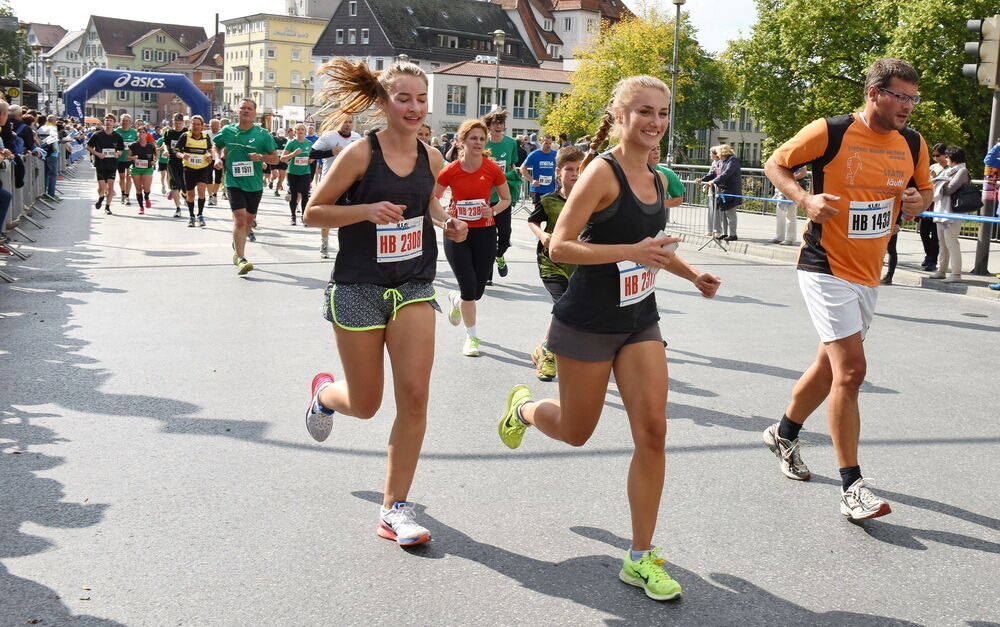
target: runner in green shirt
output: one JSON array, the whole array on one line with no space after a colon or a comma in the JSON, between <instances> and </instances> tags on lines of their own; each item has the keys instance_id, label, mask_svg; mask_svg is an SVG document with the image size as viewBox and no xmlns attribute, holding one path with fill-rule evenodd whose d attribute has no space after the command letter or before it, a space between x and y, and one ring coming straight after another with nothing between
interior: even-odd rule
<instances>
[{"instance_id":1,"label":"runner in green shirt","mask_svg":"<svg viewBox=\"0 0 1000 627\"><path fill-rule=\"evenodd\" d=\"M497 228L497 241L496 264L498 273L502 278L508 275L508 269L504 256L510 245L511 229L511 215L520 196L521 178L516 169L516 163L518 156L517 143L513 138L504 134L506 128L507 110L497 109L482 117L482 121L489 130L489 136L485 147L503 171L507 180L512 204L510 209L493 217ZM499 199L494 190L490 203L495 204ZM487 284L492 285L492 274Z\"/></svg>"},{"instance_id":2,"label":"runner in green shirt","mask_svg":"<svg viewBox=\"0 0 1000 627\"><path fill-rule=\"evenodd\" d=\"M559 186L555 191L543 196L536 202L533 213L529 216L527 222L529 228L539 240L536 251L539 274L545 287L554 303L559 300L568 287L570 277L576 269L575 265L555 262L549 257L548 248L550 239L566 201L578 178L585 153L574 145L559 149L556 156L556 176ZM557 374L556 356L548 350L547 337L532 351L531 358L536 368L536 376L543 381L551 381Z\"/></svg>"},{"instance_id":3,"label":"runner in green shirt","mask_svg":"<svg viewBox=\"0 0 1000 627\"><path fill-rule=\"evenodd\" d=\"M131 161L129 155L129 148L138 141L138 133L132 126L131 115L125 114L120 117L120 126L113 131L121 136L124 144L124 150L120 155L118 159L117 168L119 175L119 185L122 192L121 204L130 205L130 197L132 186L132 182L129 172Z\"/></svg>"},{"instance_id":4,"label":"runner in green shirt","mask_svg":"<svg viewBox=\"0 0 1000 627\"><path fill-rule=\"evenodd\" d=\"M155 143L159 152L157 168L160 174L161 188L161 194L167 195L166 181L169 159L168 150L163 145L165 141L165 137L161 136Z\"/></svg>"},{"instance_id":5,"label":"runner in green shirt","mask_svg":"<svg viewBox=\"0 0 1000 627\"><path fill-rule=\"evenodd\" d=\"M301 122L294 127L294 137L286 143L280 159L287 164L287 177L292 226L297 225L297 206L301 196L301 208L303 215L309 200L312 176L310 154L313 143L306 138L306 125Z\"/></svg>"},{"instance_id":6,"label":"runner in green shirt","mask_svg":"<svg viewBox=\"0 0 1000 627\"><path fill-rule=\"evenodd\" d=\"M252 228L263 193L263 176L262 163L276 164L279 160L274 139L266 130L254 124L257 104L252 99L244 99L239 102L238 123L225 126L214 138L213 155L215 159L214 168L225 168L225 184L234 219L233 233L234 263L238 268L238 274L243 275L252 270L254 266L245 258L245 245Z\"/></svg>"},{"instance_id":7,"label":"runner in green shirt","mask_svg":"<svg viewBox=\"0 0 1000 627\"><path fill-rule=\"evenodd\" d=\"M660 172L664 174L667 180L666 198L664 204L664 208L670 208L678 206L683 203L685 188L683 183L678 175L670 169L664 166L660 165L660 149L658 145L650 151L649 156L648 164Z\"/></svg>"}]
</instances>

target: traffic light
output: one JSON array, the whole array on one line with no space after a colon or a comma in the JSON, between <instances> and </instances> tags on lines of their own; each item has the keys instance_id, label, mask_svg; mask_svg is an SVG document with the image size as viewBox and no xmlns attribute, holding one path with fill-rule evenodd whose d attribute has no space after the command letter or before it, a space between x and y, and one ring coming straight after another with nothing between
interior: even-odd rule
<instances>
[{"instance_id":1,"label":"traffic light","mask_svg":"<svg viewBox=\"0 0 1000 627\"><path fill-rule=\"evenodd\" d=\"M964 76L976 79L980 85L996 88L1000 87L998 76L1000 69L1000 15L988 18L968 20L967 25L968 30L979 35L978 41L968 42L964 45L966 54L974 58L976 62L963 65L962 72Z\"/></svg>"}]
</instances>

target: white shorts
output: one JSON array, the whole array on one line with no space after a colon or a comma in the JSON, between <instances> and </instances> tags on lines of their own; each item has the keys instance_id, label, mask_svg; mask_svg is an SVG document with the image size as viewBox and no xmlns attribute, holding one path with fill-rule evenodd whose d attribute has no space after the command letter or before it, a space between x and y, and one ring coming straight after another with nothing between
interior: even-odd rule
<instances>
[{"instance_id":1,"label":"white shorts","mask_svg":"<svg viewBox=\"0 0 1000 627\"><path fill-rule=\"evenodd\" d=\"M867 286L847 281L831 275L798 270L799 285L812 321L822 341L829 342L845 338L860 332L863 340L873 318L878 295L877 288Z\"/></svg>"}]
</instances>

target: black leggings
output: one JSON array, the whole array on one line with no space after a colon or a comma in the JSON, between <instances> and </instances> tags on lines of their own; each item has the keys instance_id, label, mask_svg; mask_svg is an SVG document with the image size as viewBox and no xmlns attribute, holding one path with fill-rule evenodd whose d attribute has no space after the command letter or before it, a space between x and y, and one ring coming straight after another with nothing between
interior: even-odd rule
<instances>
[{"instance_id":1,"label":"black leggings","mask_svg":"<svg viewBox=\"0 0 1000 627\"><path fill-rule=\"evenodd\" d=\"M445 254L460 287L461 299L467 301L478 301L484 294L486 282L490 277L497 249L497 226L468 228L468 237L462 242L458 243L445 239L444 244Z\"/></svg>"},{"instance_id":2,"label":"black leggings","mask_svg":"<svg viewBox=\"0 0 1000 627\"><path fill-rule=\"evenodd\" d=\"M496 257L502 257L510 247L512 227L511 222L511 207L493 216L497 230L497 244Z\"/></svg>"},{"instance_id":3,"label":"black leggings","mask_svg":"<svg viewBox=\"0 0 1000 627\"><path fill-rule=\"evenodd\" d=\"M892 235L889 241L887 249L888 257L888 264L887 277L892 278L898 262L897 244L898 238L898 233Z\"/></svg>"},{"instance_id":4,"label":"black leggings","mask_svg":"<svg viewBox=\"0 0 1000 627\"><path fill-rule=\"evenodd\" d=\"M301 206L303 213L309 200L310 192L311 175L307 174L287 174L287 180L290 197L289 202L292 217L295 218L296 214L296 207L299 197L301 193Z\"/></svg>"}]
</instances>

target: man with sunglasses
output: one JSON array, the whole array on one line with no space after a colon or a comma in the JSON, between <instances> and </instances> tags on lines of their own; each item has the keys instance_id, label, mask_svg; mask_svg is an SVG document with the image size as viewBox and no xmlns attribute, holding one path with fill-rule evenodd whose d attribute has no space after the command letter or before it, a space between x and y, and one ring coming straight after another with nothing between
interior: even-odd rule
<instances>
[{"instance_id":1,"label":"man with sunglasses","mask_svg":"<svg viewBox=\"0 0 1000 627\"><path fill-rule=\"evenodd\" d=\"M820 342L815 361L798 381L781 421L764 430L763 441L779 458L782 474L793 480L808 480L812 475L799 454L799 432L805 420L826 400L830 431L842 481L840 513L857 521L891 513L889 504L874 495L862 477L857 453L860 434L859 389L866 376L866 360L863 341L874 314L881 269L893 225L901 212L912 215L922 212L933 200L927 146L922 137L905 124L918 101L918 73L909 63L888 57L875 62L868 71L864 89L864 111L812 122L777 150L766 163L765 173L780 192L804 208L809 220L797 266L800 287ZM794 180L793 170L808 163L812 167L814 194L803 189Z\"/></svg>"}]
</instances>

